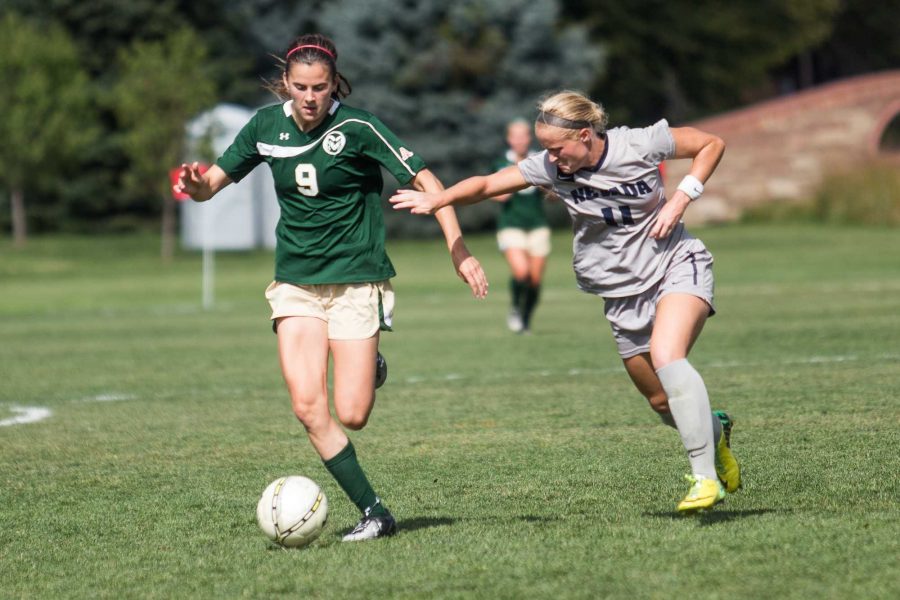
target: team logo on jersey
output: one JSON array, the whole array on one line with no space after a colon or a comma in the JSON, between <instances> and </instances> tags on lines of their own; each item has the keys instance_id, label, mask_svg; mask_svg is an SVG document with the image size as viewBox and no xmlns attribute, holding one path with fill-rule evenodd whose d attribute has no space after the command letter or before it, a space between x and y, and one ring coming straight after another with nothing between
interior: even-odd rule
<instances>
[{"instance_id":1,"label":"team logo on jersey","mask_svg":"<svg viewBox=\"0 0 900 600\"><path fill-rule=\"evenodd\" d=\"M402 146L399 150L401 158L401 160L405 162L407 160L413 156L414 156L414 153L403 147Z\"/></svg>"},{"instance_id":2,"label":"team logo on jersey","mask_svg":"<svg viewBox=\"0 0 900 600\"><path fill-rule=\"evenodd\" d=\"M279 134L279 140L284 141L288 140L290 138L290 134L288 133L283 132Z\"/></svg>"},{"instance_id":3,"label":"team logo on jersey","mask_svg":"<svg viewBox=\"0 0 900 600\"><path fill-rule=\"evenodd\" d=\"M338 130L327 135L323 141L322 145L325 152L330 155L334 156L341 152L346 143L346 139L343 133Z\"/></svg>"}]
</instances>

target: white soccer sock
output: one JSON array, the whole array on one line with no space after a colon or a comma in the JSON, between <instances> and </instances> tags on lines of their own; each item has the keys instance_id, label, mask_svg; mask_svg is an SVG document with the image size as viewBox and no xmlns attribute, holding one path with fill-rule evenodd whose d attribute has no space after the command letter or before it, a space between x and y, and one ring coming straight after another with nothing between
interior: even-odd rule
<instances>
[{"instance_id":1,"label":"white soccer sock","mask_svg":"<svg viewBox=\"0 0 900 600\"><path fill-rule=\"evenodd\" d=\"M694 475L715 479L717 477L714 462L715 445L711 410L707 391L702 378L686 359L679 359L655 371L667 395L669 407L687 453Z\"/></svg>"},{"instance_id":2,"label":"white soccer sock","mask_svg":"<svg viewBox=\"0 0 900 600\"><path fill-rule=\"evenodd\" d=\"M713 414L711 419L713 430L713 439L715 444L718 444L723 432L721 421ZM677 430L677 426L671 413L664 414L658 413L662 423Z\"/></svg>"}]
</instances>

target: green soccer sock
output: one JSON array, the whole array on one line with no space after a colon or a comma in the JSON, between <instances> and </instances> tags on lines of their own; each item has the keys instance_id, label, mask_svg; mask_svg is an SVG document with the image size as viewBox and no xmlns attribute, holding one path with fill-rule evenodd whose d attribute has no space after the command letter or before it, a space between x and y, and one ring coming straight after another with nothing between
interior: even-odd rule
<instances>
[{"instance_id":1,"label":"green soccer sock","mask_svg":"<svg viewBox=\"0 0 900 600\"><path fill-rule=\"evenodd\" d=\"M353 444L348 440L347 446L331 459L323 461L326 468L351 500L364 515L367 509L371 509L371 516L383 516L387 511L376 495L357 459Z\"/></svg>"},{"instance_id":2,"label":"green soccer sock","mask_svg":"<svg viewBox=\"0 0 900 600\"><path fill-rule=\"evenodd\" d=\"M511 306L521 313L521 308L524 300L525 290L527 286L525 281L518 280L514 278L510 278Z\"/></svg>"},{"instance_id":3,"label":"green soccer sock","mask_svg":"<svg viewBox=\"0 0 900 600\"><path fill-rule=\"evenodd\" d=\"M540 295L540 284L536 285L532 285L526 284L524 293L523 310L522 314L523 324L526 329L530 327L531 316L538 302Z\"/></svg>"}]
</instances>

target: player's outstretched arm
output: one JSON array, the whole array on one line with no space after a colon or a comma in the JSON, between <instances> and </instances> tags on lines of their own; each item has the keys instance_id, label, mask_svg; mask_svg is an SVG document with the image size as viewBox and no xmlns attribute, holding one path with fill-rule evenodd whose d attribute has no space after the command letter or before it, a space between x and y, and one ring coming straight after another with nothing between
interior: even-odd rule
<instances>
[{"instance_id":1,"label":"player's outstretched arm","mask_svg":"<svg viewBox=\"0 0 900 600\"><path fill-rule=\"evenodd\" d=\"M422 191L400 190L389 199L396 210L409 209L412 214L435 214L437 210L449 205L462 205L476 203L489 198L522 190L529 186L517 166L509 166L488 176L477 176L466 179L443 191L435 192L428 190Z\"/></svg>"},{"instance_id":2,"label":"player's outstretched arm","mask_svg":"<svg viewBox=\"0 0 900 600\"><path fill-rule=\"evenodd\" d=\"M434 214L443 232L454 267L458 275L470 288L475 298L484 298L488 291L488 282L485 274L478 260L470 254L463 240L462 233L454 210L450 205L437 210ZM441 182L427 169L422 169L412 182L414 186L423 193L439 193L444 190Z\"/></svg>"},{"instance_id":3,"label":"player's outstretched arm","mask_svg":"<svg viewBox=\"0 0 900 600\"><path fill-rule=\"evenodd\" d=\"M186 193L195 201L201 202L209 199L232 181L218 165L212 165L205 173L201 173L199 163L195 162L191 164L182 164L178 179L172 190L177 193Z\"/></svg>"}]
</instances>

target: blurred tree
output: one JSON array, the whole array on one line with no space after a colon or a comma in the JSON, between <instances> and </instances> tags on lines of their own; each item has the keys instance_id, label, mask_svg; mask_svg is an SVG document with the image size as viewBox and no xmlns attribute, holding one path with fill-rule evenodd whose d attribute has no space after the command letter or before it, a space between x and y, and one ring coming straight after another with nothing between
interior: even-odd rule
<instances>
[{"instance_id":1,"label":"blurred tree","mask_svg":"<svg viewBox=\"0 0 900 600\"><path fill-rule=\"evenodd\" d=\"M78 52L67 34L57 26L38 27L13 13L6 13L0 20L0 102L0 141L0 165L0 182L9 192L14 246L21 247L26 243L28 218L26 213L25 192L46 189L46 182L63 180L69 175L72 159L92 143L96 132L87 77L79 62Z\"/></svg>"},{"instance_id":2,"label":"blurred tree","mask_svg":"<svg viewBox=\"0 0 900 600\"><path fill-rule=\"evenodd\" d=\"M54 191L41 196L46 202L30 212L29 221L33 228L89 230L131 230L159 220L161 207L157 198L150 198L141 190L118 185L124 175L131 167L111 104L106 99L117 79L119 66L114 59L119 51L136 41L161 41L171 32L186 24L194 28L210 50L204 69L215 82L220 99L234 102L255 104L265 97L255 76L257 62L265 53L265 48L253 40L247 23L253 23L253 15L240 13L226 0L92 0L88 2L81 0L0 0L0 14L15 8L40 28L57 21L70 35L79 49L97 100L98 120L103 132L96 142L72 160L78 167L79 175Z\"/></svg>"},{"instance_id":3,"label":"blurred tree","mask_svg":"<svg viewBox=\"0 0 900 600\"><path fill-rule=\"evenodd\" d=\"M900 68L900 37L897 33L897 23L900 18L900 0L843 0L835 17L833 31L821 44L798 54L776 73L779 91L786 92L832 80L879 70Z\"/></svg>"},{"instance_id":4,"label":"blurred tree","mask_svg":"<svg viewBox=\"0 0 900 600\"><path fill-rule=\"evenodd\" d=\"M774 95L770 74L793 57L821 43L832 32L840 0L805 0L801 2L783 2L779 0L741 0L725 3L712 0L635 0L625 3L608 0L564 0L567 15L578 15L578 21L589 24L592 36L608 44L610 69L594 84L593 93L609 107L615 122L648 121L665 116L676 122L736 107L747 102Z\"/></svg>"},{"instance_id":5,"label":"blurred tree","mask_svg":"<svg viewBox=\"0 0 900 600\"><path fill-rule=\"evenodd\" d=\"M602 69L602 52L588 41L586 30L578 26L558 27L559 9L556 0L459 0L453 4L434 0L347 0L326 5L318 21L323 33L333 38L339 51L338 67L354 87L348 103L373 112L426 160L432 170L448 184L477 172L485 172L504 149L504 125L514 117L534 117L536 102L542 94L561 88L585 88ZM484 226L492 222L497 208L485 203L460 211L460 218L468 228ZM403 226L432 227L430 221L403 219L389 213L386 220L394 233Z\"/></svg>"},{"instance_id":6,"label":"blurred tree","mask_svg":"<svg viewBox=\"0 0 900 600\"><path fill-rule=\"evenodd\" d=\"M257 13L254 5L272 3L259 0L132 0L125 2L119 0L45 0L41 2L30 0L0 0L0 11L13 10L33 20L58 22L68 31L81 50L90 73L104 87L110 86L115 76L115 66L110 59L134 41L159 41L182 26L190 26L202 38L212 58L206 67L225 100L236 102L248 102L259 96L259 91L252 79L255 55L264 53L264 47L255 42L250 30Z\"/></svg>"},{"instance_id":7,"label":"blurred tree","mask_svg":"<svg viewBox=\"0 0 900 600\"><path fill-rule=\"evenodd\" d=\"M832 79L900 66L900 38L895 32L900 0L804 0L795 2L735 0L726 4L709 0L635 0L626 3L607 0L461 0L455 4L433 0L121 0L0 0L0 16L14 10L40 31L50 31L58 21L74 40L95 99L108 95L119 75L115 55L134 41L159 42L183 25L193 28L209 50L203 66L222 100L254 106L272 99L260 86L260 78L275 74L271 53L281 54L291 39L306 31L320 30L335 38L341 52L340 67L357 88L349 103L372 110L407 140L447 182L487 166L502 146L502 123L513 114L531 115L535 99L546 90L568 87L584 89L606 105L613 123L644 124L665 115L676 123ZM28 194L29 227L132 228L159 216L160 202L137 187L116 185L131 167L111 102L97 105L102 135L54 169L68 169L78 177L48 177L27 184L49 188ZM471 219L492 207L486 203L463 210ZM605 61L597 50L602 42Z\"/></svg>"},{"instance_id":8,"label":"blurred tree","mask_svg":"<svg viewBox=\"0 0 900 600\"><path fill-rule=\"evenodd\" d=\"M162 258L168 261L174 253L175 230L175 204L169 184L168 171L181 162L185 143L185 123L203 109L211 106L215 101L214 85L206 72L207 49L193 30L183 27L159 42L137 42L119 52L120 75L112 91L111 102L123 132L123 147L130 160L131 166L124 176L124 186L140 193L152 195L162 200Z\"/></svg>"}]
</instances>

